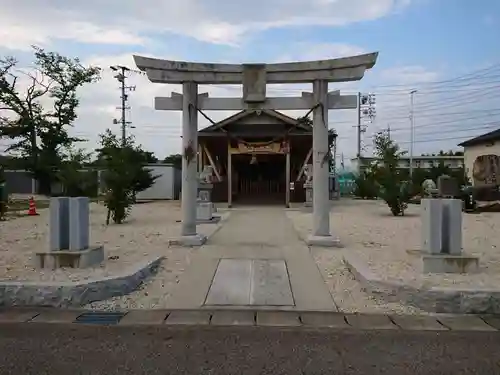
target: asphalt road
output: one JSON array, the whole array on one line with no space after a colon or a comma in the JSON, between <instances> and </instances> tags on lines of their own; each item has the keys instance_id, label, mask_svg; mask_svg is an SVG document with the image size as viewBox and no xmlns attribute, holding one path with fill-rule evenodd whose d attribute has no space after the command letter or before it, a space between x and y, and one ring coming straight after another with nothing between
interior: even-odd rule
<instances>
[{"instance_id":1,"label":"asphalt road","mask_svg":"<svg viewBox=\"0 0 500 375\"><path fill-rule=\"evenodd\" d=\"M258 328L180 327L112 327L32 323L17 324L0 324L0 374L29 375L54 374L59 375L96 374L191 374L200 375L293 374L367 374L371 375L440 374L500 374L500 332L458 332L354 331Z\"/></svg>"}]
</instances>

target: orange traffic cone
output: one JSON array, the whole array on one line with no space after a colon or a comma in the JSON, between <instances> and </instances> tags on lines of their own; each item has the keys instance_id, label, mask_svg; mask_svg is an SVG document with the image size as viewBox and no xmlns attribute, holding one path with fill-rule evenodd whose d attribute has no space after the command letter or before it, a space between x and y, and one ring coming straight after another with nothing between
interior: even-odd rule
<instances>
[{"instance_id":1,"label":"orange traffic cone","mask_svg":"<svg viewBox=\"0 0 500 375\"><path fill-rule=\"evenodd\" d=\"M28 216L35 216L39 215L36 211L36 206L35 201L33 197L30 197L29 200L29 207Z\"/></svg>"}]
</instances>

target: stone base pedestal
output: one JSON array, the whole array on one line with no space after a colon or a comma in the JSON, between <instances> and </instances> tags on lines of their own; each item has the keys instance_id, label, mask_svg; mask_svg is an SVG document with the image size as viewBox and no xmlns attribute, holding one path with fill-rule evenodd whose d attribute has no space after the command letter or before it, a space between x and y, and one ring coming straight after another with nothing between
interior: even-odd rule
<instances>
[{"instance_id":1,"label":"stone base pedestal","mask_svg":"<svg viewBox=\"0 0 500 375\"><path fill-rule=\"evenodd\" d=\"M216 224L220 222L222 216L214 215L209 219L197 219L197 224Z\"/></svg>"},{"instance_id":2,"label":"stone base pedestal","mask_svg":"<svg viewBox=\"0 0 500 375\"><path fill-rule=\"evenodd\" d=\"M479 258L474 256L443 254L436 255L425 255L422 257L423 263L423 273L473 273L479 269Z\"/></svg>"},{"instance_id":3,"label":"stone base pedestal","mask_svg":"<svg viewBox=\"0 0 500 375\"><path fill-rule=\"evenodd\" d=\"M102 246L98 246L83 250L75 251L62 250L36 253L36 268L55 269L63 267L76 268L86 268L101 263L104 259L104 250Z\"/></svg>"},{"instance_id":4,"label":"stone base pedestal","mask_svg":"<svg viewBox=\"0 0 500 375\"><path fill-rule=\"evenodd\" d=\"M174 246L194 247L201 246L205 244L207 240L206 236L202 234L195 234L197 235L189 236L181 236L180 238L171 240L169 241L169 245Z\"/></svg>"},{"instance_id":5,"label":"stone base pedestal","mask_svg":"<svg viewBox=\"0 0 500 375\"><path fill-rule=\"evenodd\" d=\"M220 221L220 217L216 216L213 215L214 211L214 206L212 202L206 201L198 201L197 204L197 223L216 223Z\"/></svg>"},{"instance_id":6,"label":"stone base pedestal","mask_svg":"<svg viewBox=\"0 0 500 375\"><path fill-rule=\"evenodd\" d=\"M308 246L312 246L331 247L341 247L341 245L340 241L337 237L331 236L317 236L311 235L307 238L306 242Z\"/></svg>"},{"instance_id":7,"label":"stone base pedestal","mask_svg":"<svg viewBox=\"0 0 500 375\"><path fill-rule=\"evenodd\" d=\"M312 207L313 205L313 192L312 185L310 186L305 184L305 201L304 206L307 207Z\"/></svg>"}]
</instances>

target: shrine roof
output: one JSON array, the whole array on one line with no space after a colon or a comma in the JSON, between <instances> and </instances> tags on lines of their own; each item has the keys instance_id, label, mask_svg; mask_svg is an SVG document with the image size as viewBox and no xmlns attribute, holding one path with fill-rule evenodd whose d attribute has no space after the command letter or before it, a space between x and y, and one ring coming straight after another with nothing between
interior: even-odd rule
<instances>
[{"instance_id":1,"label":"shrine roof","mask_svg":"<svg viewBox=\"0 0 500 375\"><path fill-rule=\"evenodd\" d=\"M205 128L200 130L199 133L210 133L219 130L224 127L231 124L235 123L243 119L243 118L257 114L258 115L264 115L275 118L281 122L298 128L306 132L312 132L312 126L300 122L296 119L275 110L262 109L264 110L247 109L239 112L223 120L216 123Z\"/></svg>"}]
</instances>

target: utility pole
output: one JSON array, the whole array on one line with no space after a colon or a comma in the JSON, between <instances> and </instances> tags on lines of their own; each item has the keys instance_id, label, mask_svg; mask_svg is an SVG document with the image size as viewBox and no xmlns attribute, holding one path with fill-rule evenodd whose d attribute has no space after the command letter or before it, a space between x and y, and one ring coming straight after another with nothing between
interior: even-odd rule
<instances>
[{"instance_id":1,"label":"utility pole","mask_svg":"<svg viewBox=\"0 0 500 375\"><path fill-rule=\"evenodd\" d=\"M391 138L391 133L390 124L387 124L387 134L390 141Z\"/></svg>"},{"instance_id":2,"label":"utility pole","mask_svg":"<svg viewBox=\"0 0 500 375\"><path fill-rule=\"evenodd\" d=\"M333 159L332 165L332 169L334 169L330 172L333 172L333 175L336 179L337 175L336 161L337 153L337 137L334 137L333 142L333 155L332 159Z\"/></svg>"},{"instance_id":3,"label":"utility pole","mask_svg":"<svg viewBox=\"0 0 500 375\"><path fill-rule=\"evenodd\" d=\"M414 94L418 92L415 89L410 92L410 171L409 169L410 175L410 179L413 175L413 156L414 134Z\"/></svg>"},{"instance_id":4,"label":"utility pole","mask_svg":"<svg viewBox=\"0 0 500 375\"><path fill-rule=\"evenodd\" d=\"M126 121L126 110L131 108L127 106L128 96L126 91L135 91L135 86L127 86L125 81L127 77L125 73L131 70L124 66L111 66L110 69L119 73L115 77L121 84L120 88L121 92L121 107L117 108L121 110L121 118L119 122L116 118L113 122L115 124L121 123L121 139L122 147L125 147L126 141L126 136L127 125L131 124L131 122Z\"/></svg>"},{"instance_id":5,"label":"utility pole","mask_svg":"<svg viewBox=\"0 0 500 375\"><path fill-rule=\"evenodd\" d=\"M375 94L371 93L365 94L358 92L358 119L356 127L357 127L357 158L360 159L362 150L362 133L366 131L366 126L362 122L363 119L368 119L370 123L375 119L376 115L375 102L376 104Z\"/></svg>"},{"instance_id":6,"label":"utility pole","mask_svg":"<svg viewBox=\"0 0 500 375\"><path fill-rule=\"evenodd\" d=\"M357 128L357 154L358 162L361 156L361 104L362 100L361 96L361 92L358 92L358 109Z\"/></svg>"}]
</instances>

